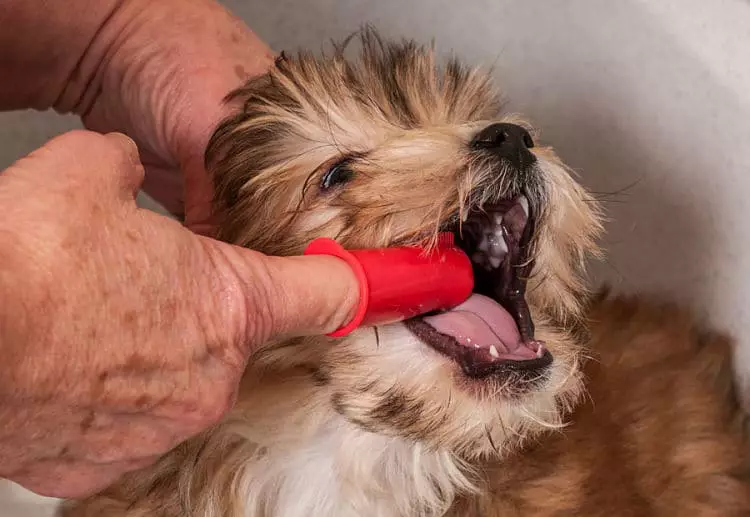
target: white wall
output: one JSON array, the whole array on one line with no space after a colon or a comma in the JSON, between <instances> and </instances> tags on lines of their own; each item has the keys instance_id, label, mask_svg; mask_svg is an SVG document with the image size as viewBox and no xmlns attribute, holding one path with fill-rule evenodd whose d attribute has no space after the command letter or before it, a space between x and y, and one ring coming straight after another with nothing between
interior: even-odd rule
<instances>
[{"instance_id":1,"label":"white wall","mask_svg":"<svg viewBox=\"0 0 750 517\"><path fill-rule=\"evenodd\" d=\"M333 38L343 37L365 22L373 23L388 36L409 36L428 42L434 37L439 48L457 54L474 63L493 64L513 108L529 115L542 130L542 138L556 146L565 160L581 172L583 181L605 200L611 222L605 244L609 251L608 261L596 267L596 278L612 282L624 289L665 293L689 302L716 325L734 333L744 345L744 363L750 364L750 340L746 339L750 306L750 223L746 223L747 194L750 190L750 4L745 0L525 0L371 0L226 0L274 49L319 48ZM44 115L14 114L0 116L0 167L73 122Z\"/></svg>"}]
</instances>

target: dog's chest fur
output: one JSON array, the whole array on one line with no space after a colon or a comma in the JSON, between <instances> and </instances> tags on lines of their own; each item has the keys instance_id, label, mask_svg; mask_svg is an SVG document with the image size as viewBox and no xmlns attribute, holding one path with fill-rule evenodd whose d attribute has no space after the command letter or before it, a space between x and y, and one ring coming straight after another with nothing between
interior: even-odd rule
<instances>
[{"instance_id":1,"label":"dog's chest fur","mask_svg":"<svg viewBox=\"0 0 750 517\"><path fill-rule=\"evenodd\" d=\"M246 507L245 515L304 517L313 515L351 517L359 516L388 517L399 515L439 515L444 513L460 488L468 488L469 482L453 457L449 453L431 451L401 439L380 436L354 429L341 419L334 418L302 442L277 444L255 458L237 486ZM262 508L269 508L268 512L257 512Z\"/></svg>"}]
</instances>

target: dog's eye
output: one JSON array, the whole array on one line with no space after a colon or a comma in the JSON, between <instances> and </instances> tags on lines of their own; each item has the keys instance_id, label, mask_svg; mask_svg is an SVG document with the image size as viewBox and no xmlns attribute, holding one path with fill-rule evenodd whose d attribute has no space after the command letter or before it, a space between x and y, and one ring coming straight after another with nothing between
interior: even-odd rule
<instances>
[{"instance_id":1,"label":"dog's eye","mask_svg":"<svg viewBox=\"0 0 750 517\"><path fill-rule=\"evenodd\" d=\"M345 183L351 180L354 174L348 162L349 161L342 161L331 167L324 175L321 182L321 189L325 191L337 186Z\"/></svg>"}]
</instances>

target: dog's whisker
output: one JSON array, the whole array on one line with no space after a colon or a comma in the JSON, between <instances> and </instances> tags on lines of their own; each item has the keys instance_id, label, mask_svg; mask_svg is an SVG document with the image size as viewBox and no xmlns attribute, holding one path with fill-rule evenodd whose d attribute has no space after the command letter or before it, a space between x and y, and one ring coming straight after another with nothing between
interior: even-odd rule
<instances>
[{"instance_id":1,"label":"dog's whisker","mask_svg":"<svg viewBox=\"0 0 750 517\"><path fill-rule=\"evenodd\" d=\"M600 191L588 190L589 195L593 196L597 196L600 198L612 197L622 195L628 193L640 184L643 180L643 178L638 178L629 184L623 187L613 191Z\"/></svg>"}]
</instances>

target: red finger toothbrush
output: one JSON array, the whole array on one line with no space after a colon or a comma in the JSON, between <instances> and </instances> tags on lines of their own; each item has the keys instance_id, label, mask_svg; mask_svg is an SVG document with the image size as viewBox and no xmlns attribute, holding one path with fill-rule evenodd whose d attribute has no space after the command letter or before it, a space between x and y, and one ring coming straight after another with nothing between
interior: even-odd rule
<instances>
[{"instance_id":1,"label":"red finger toothbrush","mask_svg":"<svg viewBox=\"0 0 750 517\"><path fill-rule=\"evenodd\" d=\"M336 337L345 336L359 327L379 325L400 321L434 311L448 310L462 303L471 295L474 283L471 261L463 251L456 247L451 233L442 233L439 237L438 245L429 250L418 246L411 246L377 249L347 250L334 240L323 237L312 241L305 251L305 255L325 255L334 256L346 261L356 275L359 285L359 304L353 319L347 324L328 335Z\"/></svg>"}]
</instances>

